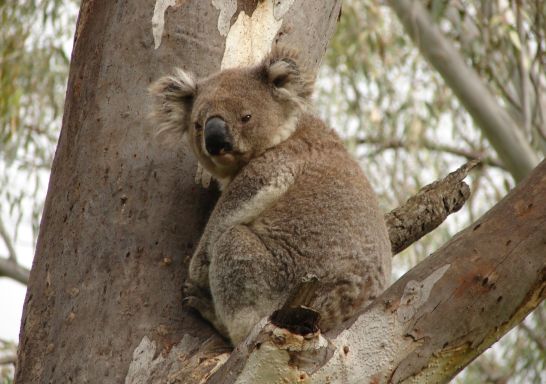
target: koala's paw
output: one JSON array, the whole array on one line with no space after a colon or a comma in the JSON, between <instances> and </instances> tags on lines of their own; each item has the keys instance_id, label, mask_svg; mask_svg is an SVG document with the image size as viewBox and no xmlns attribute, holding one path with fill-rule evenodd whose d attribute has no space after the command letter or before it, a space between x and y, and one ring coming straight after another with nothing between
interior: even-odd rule
<instances>
[{"instance_id":1,"label":"koala's paw","mask_svg":"<svg viewBox=\"0 0 546 384\"><path fill-rule=\"evenodd\" d=\"M189 281L186 281L183 286L182 292L185 297L187 296L208 297L209 297L203 290L193 283Z\"/></svg>"},{"instance_id":2,"label":"koala's paw","mask_svg":"<svg viewBox=\"0 0 546 384\"><path fill-rule=\"evenodd\" d=\"M210 319L215 316L212 300L208 294L194 284L190 282L185 282L183 289L183 295L185 296L182 301L183 306L190 307L195 309L206 319L212 322Z\"/></svg>"},{"instance_id":3,"label":"koala's paw","mask_svg":"<svg viewBox=\"0 0 546 384\"><path fill-rule=\"evenodd\" d=\"M182 303L183 306L193 308L197 310L201 313L203 317L208 318L205 314L213 313L213 308L211 302L205 299L195 296L188 296L183 298Z\"/></svg>"},{"instance_id":4,"label":"koala's paw","mask_svg":"<svg viewBox=\"0 0 546 384\"><path fill-rule=\"evenodd\" d=\"M210 185L212 177L210 173L208 172L198 163L196 172L195 177L195 183L200 185L204 187L204 188L208 188Z\"/></svg>"},{"instance_id":5,"label":"koala's paw","mask_svg":"<svg viewBox=\"0 0 546 384\"><path fill-rule=\"evenodd\" d=\"M182 300L182 304L187 307L190 307L198 311L203 318L213 325L216 329L223 337L228 338L228 333L225 327L218 319L211 300L205 297L191 296L187 296Z\"/></svg>"},{"instance_id":6,"label":"koala's paw","mask_svg":"<svg viewBox=\"0 0 546 384\"><path fill-rule=\"evenodd\" d=\"M182 305L186 307L190 307L196 309L201 315L204 318L210 322L214 323L211 319L216 317L212 302L209 298L203 296L198 288L192 286L190 287L185 287L184 291L187 296L182 299Z\"/></svg>"}]
</instances>

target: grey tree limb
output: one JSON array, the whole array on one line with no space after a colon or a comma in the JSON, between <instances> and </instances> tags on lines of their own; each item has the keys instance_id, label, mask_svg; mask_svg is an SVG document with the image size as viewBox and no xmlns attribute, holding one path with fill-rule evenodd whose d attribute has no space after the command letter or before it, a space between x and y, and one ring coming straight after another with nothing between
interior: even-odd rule
<instances>
[{"instance_id":1,"label":"grey tree limb","mask_svg":"<svg viewBox=\"0 0 546 384\"><path fill-rule=\"evenodd\" d=\"M389 233L393 254L397 254L436 228L451 214L459 210L464 204L470 195L470 190L468 186L463 180L467 175L469 171L479 164L478 159L467 163L441 180L436 181L424 187L415 195L399 207L386 214L385 219Z\"/></svg>"},{"instance_id":2,"label":"grey tree limb","mask_svg":"<svg viewBox=\"0 0 546 384\"><path fill-rule=\"evenodd\" d=\"M495 158L489 157L478 151L471 151L440 143L437 143L427 139L421 139L415 144L427 150L442 153L446 153L466 159L467 161L478 160L484 165L491 166L506 170L505 166ZM386 138L368 136L357 141L360 144L369 144L376 145L379 147L372 155L383 149L404 149L409 150L411 143L406 142L403 140L395 138Z\"/></svg>"},{"instance_id":3,"label":"grey tree limb","mask_svg":"<svg viewBox=\"0 0 546 384\"><path fill-rule=\"evenodd\" d=\"M4 258L0 257L0 276L11 278L21 283L26 285L28 284L30 271L12 260L8 258Z\"/></svg>"},{"instance_id":4,"label":"grey tree limb","mask_svg":"<svg viewBox=\"0 0 546 384\"><path fill-rule=\"evenodd\" d=\"M520 129L505 110L500 106L474 70L466 64L462 56L434 23L426 10L419 1L405 0L390 0L389 4L395 12L409 35L424 56L429 62L440 74L483 132L497 152L499 157L516 180L520 181L539 163L539 158L526 140Z\"/></svg>"},{"instance_id":5,"label":"grey tree limb","mask_svg":"<svg viewBox=\"0 0 546 384\"><path fill-rule=\"evenodd\" d=\"M264 320L256 326L249 338L237 348L219 370L214 373L207 383L301 382L324 383L447 383L464 367L521 321L546 298L546 261L544 254L546 215L546 182L546 160L536 170L505 198L477 221L454 237L442 247L399 279L358 316L339 328L324 335L317 332L299 334L277 326L271 321Z\"/></svg>"},{"instance_id":6,"label":"grey tree limb","mask_svg":"<svg viewBox=\"0 0 546 384\"><path fill-rule=\"evenodd\" d=\"M0 217L0 236L3 240L5 244L8 251L8 256L9 260L16 262L17 262L17 255L11 238L6 228L2 219Z\"/></svg>"},{"instance_id":7,"label":"grey tree limb","mask_svg":"<svg viewBox=\"0 0 546 384\"><path fill-rule=\"evenodd\" d=\"M16 364L17 356L15 353L12 353L1 356L0 357L0 365Z\"/></svg>"}]
</instances>

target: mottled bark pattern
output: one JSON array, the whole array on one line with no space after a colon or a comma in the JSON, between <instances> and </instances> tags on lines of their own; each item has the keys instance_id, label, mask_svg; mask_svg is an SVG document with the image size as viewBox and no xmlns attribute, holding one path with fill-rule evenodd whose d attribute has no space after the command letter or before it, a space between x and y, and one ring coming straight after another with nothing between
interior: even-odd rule
<instances>
[{"instance_id":1,"label":"mottled bark pattern","mask_svg":"<svg viewBox=\"0 0 546 384\"><path fill-rule=\"evenodd\" d=\"M23 316L16 379L17 383L133 383L168 382L199 383L227 359L226 343L201 319L181 307L181 287L186 276L188 262L217 193L194 185L195 161L183 145L177 151L168 150L155 140L147 117L150 100L146 89L153 80L179 66L201 77L218 70L224 54L225 38L218 30L219 10L210 1L180 0L166 10L160 45L156 50L151 21L156 2L151 0L120 2L101 0L83 0L78 22L61 134L53 168ZM331 0L318 2L295 0L287 13L275 40L299 48L309 65L317 69L340 12L340 1ZM238 9L231 19L233 25L240 11L253 12L258 3L237 1Z\"/></svg>"},{"instance_id":2,"label":"mottled bark pattern","mask_svg":"<svg viewBox=\"0 0 546 384\"><path fill-rule=\"evenodd\" d=\"M54 163L23 315L16 379L20 383L124 383L136 346L155 348L152 358L164 356L162 366L156 358L154 368L131 377L127 382L151 382L181 362L178 355L169 351L195 355L195 365L202 367L199 353L210 354L222 341L201 319L181 307L181 289L186 275L188 262L217 193L194 184L196 162L186 147L180 146L178 151L168 150L155 141L148 118L150 98L146 89L153 80L179 66L203 76L219 70L225 47L225 37L218 32L218 10L211 1L195 0L174 1L164 14L164 27L159 48L155 49L151 22L156 1L148 0L118 1L84 0L81 5L70 72L63 125ZM317 68L336 23L341 1L306 2L299 0L285 13L278 40L289 43L308 55L309 63ZM179 367L181 380L191 382L187 375ZM251 11L249 7L242 0L240 9Z\"/></svg>"},{"instance_id":3,"label":"mottled bark pattern","mask_svg":"<svg viewBox=\"0 0 546 384\"><path fill-rule=\"evenodd\" d=\"M255 329L253 337L238 347L223 366L212 377L207 383L309 382L316 383L447 383L464 367L522 320L546 298L546 198L546 161L543 161L516 189L475 223L457 235L436 252L402 277L359 316L336 331L326 334L327 340L318 333L303 336L275 326L274 322L262 323L260 329Z\"/></svg>"},{"instance_id":4,"label":"mottled bark pattern","mask_svg":"<svg viewBox=\"0 0 546 384\"><path fill-rule=\"evenodd\" d=\"M467 175L479 162L471 161L442 179L434 182L424 187L401 206L385 215L387 225L391 242L393 255L397 254L437 227L451 214L459 210L464 204L470 195L470 190L468 186L463 180Z\"/></svg>"}]
</instances>

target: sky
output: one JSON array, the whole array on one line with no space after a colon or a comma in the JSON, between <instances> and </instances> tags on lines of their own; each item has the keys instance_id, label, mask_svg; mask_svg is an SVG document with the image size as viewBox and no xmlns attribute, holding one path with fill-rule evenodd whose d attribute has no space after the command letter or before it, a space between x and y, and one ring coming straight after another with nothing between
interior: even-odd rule
<instances>
[{"instance_id":1,"label":"sky","mask_svg":"<svg viewBox=\"0 0 546 384\"><path fill-rule=\"evenodd\" d=\"M18 196L25 192L20 205L22 212L21 223L17 223L19 213L18 209L10 210L11 204L7 201L6 194L0 194L0 216L7 231L13 235L15 231L14 246L19 264L29 269L31 268L34 252L34 246L31 216L34 202L33 191L36 190L36 196L41 200L45 199L50 172L41 170L36 174L36 178L29 176L28 172L19 171L17 166L9 166L0 162L0 172L4 173L11 184L9 188L11 193ZM0 340L18 341L19 328L26 291L26 286L9 278L0 277ZM0 255L4 256L9 254L4 243L0 238Z\"/></svg>"},{"instance_id":2,"label":"sky","mask_svg":"<svg viewBox=\"0 0 546 384\"><path fill-rule=\"evenodd\" d=\"M26 291L26 286L9 278L0 278L0 301L1 305L0 314L0 339L9 341L18 342L19 329ZM19 263L24 266L30 269L32 262L34 250L34 245L30 242L19 241L14 245L19 258ZM32 239L32 231L30 222L24 223L20 226L19 239ZM5 254L5 249L3 243L0 249L0 254ZM6 222L6 225L9 229L13 223Z\"/></svg>"},{"instance_id":3,"label":"sky","mask_svg":"<svg viewBox=\"0 0 546 384\"><path fill-rule=\"evenodd\" d=\"M26 291L26 286L8 278L0 277L0 340L18 342L20 325ZM21 222L17 225L16 213L9 212L9 203L0 197L0 215L8 231L12 232L16 227L17 235L14 245L20 264L29 269L31 268L34 252L33 234L31 220L33 201L29 198L24 198L21 205L28 208L23 210L23 217ZM9 186L10 191L21 190L31 194L35 187L37 188L36 196L45 201L49 176L49 172L41 171L39 177L39 182L37 186L34 180L29 180L28 173L11 174L8 179L14 184ZM79 6L74 2L64 2L59 22L73 30L75 29ZM61 35L64 40L62 44L67 57L71 56L73 41L73 33L69 33L65 36ZM46 24L45 30L41 30L35 35L43 37L48 34L57 37L59 36L50 24ZM0 172L17 172L17 166L10 166L0 162ZM4 244L0 239L0 255L4 256L8 253ZM60 132L59 126L50 128ZM37 23L38 28L42 28L43 24ZM60 126L60 119L58 125Z\"/></svg>"}]
</instances>

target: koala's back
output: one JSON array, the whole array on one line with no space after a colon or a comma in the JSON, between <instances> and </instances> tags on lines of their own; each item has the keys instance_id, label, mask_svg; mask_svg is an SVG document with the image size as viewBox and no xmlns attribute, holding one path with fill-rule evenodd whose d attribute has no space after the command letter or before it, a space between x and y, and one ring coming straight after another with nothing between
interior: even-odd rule
<instances>
[{"instance_id":1,"label":"koala's back","mask_svg":"<svg viewBox=\"0 0 546 384\"><path fill-rule=\"evenodd\" d=\"M271 280L271 289L287 296L306 274L312 274L318 277L320 285L312 306L321 313L321 330L327 330L352 316L366 305L387 286L390 275L391 253L387 230L374 193L360 168L347 152L337 135L319 120L306 114L300 121L298 129L290 139L265 154L263 161L274 167L287 169L293 182L286 192L251 223L250 227L277 260L279 269Z\"/></svg>"}]
</instances>

